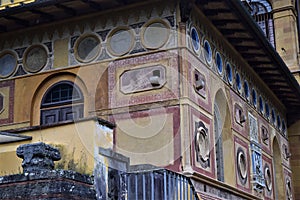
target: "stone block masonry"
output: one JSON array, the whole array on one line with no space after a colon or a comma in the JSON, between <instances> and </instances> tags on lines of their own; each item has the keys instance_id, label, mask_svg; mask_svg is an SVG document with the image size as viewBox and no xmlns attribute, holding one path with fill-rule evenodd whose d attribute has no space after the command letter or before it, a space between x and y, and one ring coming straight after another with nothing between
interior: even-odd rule
<instances>
[{"instance_id":1,"label":"stone block masonry","mask_svg":"<svg viewBox=\"0 0 300 200\"><path fill-rule=\"evenodd\" d=\"M44 143L37 143L33 144L29 144L21 145L17 150L17 155L23 159L22 165L24 174L19 174L0 177L0 199L5 200L12 199L35 200L39 199L48 200L52 199L61 200L77 199L86 200L96 199L96 193L93 184L93 178L73 171L59 170L54 170L54 161L60 160L60 154L58 150Z\"/></svg>"}]
</instances>

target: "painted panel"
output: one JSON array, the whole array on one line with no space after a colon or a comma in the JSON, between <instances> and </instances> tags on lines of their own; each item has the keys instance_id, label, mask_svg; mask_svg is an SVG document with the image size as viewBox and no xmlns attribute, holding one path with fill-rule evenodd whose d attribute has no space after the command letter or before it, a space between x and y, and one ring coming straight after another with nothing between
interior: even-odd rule
<instances>
[{"instance_id":1,"label":"painted panel","mask_svg":"<svg viewBox=\"0 0 300 200\"><path fill-rule=\"evenodd\" d=\"M0 112L0 124L4 124L11 123L13 122L14 110L13 112L14 104L14 81L12 80L10 81L4 81L0 82L0 93L2 97L2 108Z\"/></svg>"},{"instance_id":2,"label":"painted panel","mask_svg":"<svg viewBox=\"0 0 300 200\"><path fill-rule=\"evenodd\" d=\"M188 70L186 76L184 73L184 79L183 84L186 84L188 94L187 94L190 99L198 105L207 111L207 112L212 113L212 106L210 92L210 88L209 86L211 81L210 77L210 73L206 66L191 54L189 53L188 53L186 62L188 62ZM203 82L201 90L199 89L198 88L199 82Z\"/></svg>"},{"instance_id":3,"label":"painted panel","mask_svg":"<svg viewBox=\"0 0 300 200\"><path fill-rule=\"evenodd\" d=\"M237 132L247 138L249 138L249 130L248 132L249 127L248 125L247 106L246 102L233 91L231 89L230 93L231 97L232 114L232 128Z\"/></svg>"},{"instance_id":4,"label":"painted panel","mask_svg":"<svg viewBox=\"0 0 300 200\"><path fill-rule=\"evenodd\" d=\"M159 53L132 58L114 61L115 62L110 63L108 71L109 104L110 108L114 108L127 106L141 104L150 103L174 99L179 99L178 78L178 69L177 56L175 52L162 52L164 53ZM136 80L133 78L136 77Z\"/></svg>"},{"instance_id":5,"label":"painted panel","mask_svg":"<svg viewBox=\"0 0 300 200\"><path fill-rule=\"evenodd\" d=\"M180 152L179 115L179 108L175 107L169 107L165 108L159 108L146 111L140 111L128 113L116 114L110 117L110 120L116 124L115 135L115 150L124 155L130 157L131 165L140 164L151 164L157 166L165 167L177 171L179 170Z\"/></svg>"},{"instance_id":6,"label":"painted panel","mask_svg":"<svg viewBox=\"0 0 300 200\"><path fill-rule=\"evenodd\" d=\"M191 143L192 155L192 168L196 171L212 178L215 178L215 168L214 141L214 137L212 124L211 119L210 119L206 116L200 112L192 108L190 108L190 130L193 132L189 135L192 135L190 143ZM206 145L205 146L201 146L201 150L197 150L197 135L201 129L205 129L206 136L204 138L205 140L201 142ZM202 156L197 154L202 154Z\"/></svg>"},{"instance_id":7,"label":"painted panel","mask_svg":"<svg viewBox=\"0 0 300 200\"><path fill-rule=\"evenodd\" d=\"M238 188L245 191L250 193L251 192L250 185L250 166L249 151L248 146L249 146L246 142L235 136L234 138L235 144L234 142L235 154L235 158L236 166L235 164L236 172L236 183ZM246 177L244 174L244 180L241 180L241 178L238 173L242 170L238 170L239 160L243 161L240 159L238 159L239 151L241 150L244 152L245 158L244 157L246 165L245 167L246 173Z\"/></svg>"}]
</instances>

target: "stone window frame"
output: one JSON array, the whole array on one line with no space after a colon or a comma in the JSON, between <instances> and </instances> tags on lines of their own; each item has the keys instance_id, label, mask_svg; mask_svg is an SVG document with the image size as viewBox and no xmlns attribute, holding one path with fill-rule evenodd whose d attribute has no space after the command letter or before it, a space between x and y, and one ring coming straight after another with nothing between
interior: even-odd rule
<instances>
[{"instance_id":1,"label":"stone window frame","mask_svg":"<svg viewBox=\"0 0 300 200\"><path fill-rule=\"evenodd\" d=\"M101 51L101 41L100 36L99 38L96 34L92 33L87 33L85 34L84 34L77 38L75 43L74 46L74 52L76 60L82 63L88 63L93 61L100 55ZM99 47L96 53L92 58L88 59L84 59L80 58L80 56L78 54L78 48L80 44L84 39L89 38L87 37L91 37L95 38L98 42Z\"/></svg>"},{"instance_id":2,"label":"stone window frame","mask_svg":"<svg viewBox=\"0 0 300 200\"><path fill-rule=\"evenodd\" d=\"M195 26L191 26L190 31L190 40L192 48L193 49L195 53L199 54L199 53L201 49L201 45L200 41L201 41L199 32ZM198 37L198 41L195 41L193 37L193 30L195 34L196 32L197 39ZM196 49L195 44L194 46L195 42L197 43L198 49Z\"/></svg>"},{"instance_id":3,"label":"stone window frame","mask_svg":"<svg viewBox=\"0 0 300 200\"><path fill-rule=\"evenodd\" d=\"M231 62L226 62L225 69L226 73L226 77L229 84L232 85L233 83L233 69L231 64L229 63Z\"/></svg>"},{"instance_id":4,"label":"stone window frame","mask_svg":"<svg viewBox=\"0 0 300 200\"><path fill-rule=\"evenodd\" d=\"M43 44L35 44L31 46L27 47L24 53L23 60L23 64L24 68L26 71L27 72L31 73L35 73L39 72L44 69L47 65L47 64L49 61L49 51L47 47ZM45 51L45 52L47 56L47 57L44 64L37 70L33 70L28 67L27 59L28 57L28 53L33 49L35 48L40 48Z\"/></svg>"},{"instance_id":5,"label":"stone window frame","mask_svg":"<svg viewBox=\"0 0 300 200\"><path fill-rule=\"evenodd\" d=\"M5 50L1 52L0 55L0 59L3 55L4 56L8 54L12 55L15 59L15 64L11 72L8 74L4 76L2 75L0 75L0 78L7 78L13 75L15 72L17 68L18 64L18 59L17 55L14 51L10 50Z\"/></svg>"},{"instance_id":6,"label":"stone window frame","mask_svg":"<svg viewBox=\"0 0 300 200\"><path fill-rule=\"evenodd\" d=\"M235 77L236 88L239 93L241 93L242 89L242 79L239 72L237 71L236 70Z\"/></svg>"},{"instance_id":7,"label":"stone window frame","mask_svg":"<svg viewBox=\"0 0 300 200\"><path fill-rule=\"evenodd\" d=\"M215 58L216 65L217 71L220 76L222 76L224 71L223 60L220 52L216 51Z\"/></svg>"},{"instance_id":8,"label":"stone window frame","mask_svg":"<svg viewBox=\"0 0 300 200\"><path fill-rule=\"evenodd\" d=\"M127 54L133 49L135 41L135 35L133 30L128 26L120 26L114 29L108 34L107 45L107 49L110 54L114 56L122 56ZM131 35L131 43L127 51L122 53L116 53L111 47L111 42L112 36L116 33L120 31L128 31Z\"/></svg>"},{"instance_id":9,"label":"stone window frame","mask_svg":"<svg viewBox=\"0 0 300 200\"><path fill-rule=\"evenodd\" d=\"M213 58L213 52L211 44L209 41L210 40L204 39L203 43L203 47L204 55L206 62L210 65L212 64Z\"/></svg>"},{"instance_id":10,"label":"stone window frame","mask_svg":"<svg viewBox=\"0 0 300 200\"><path fill-rule=\"evenodd\" d=\"M140 37L143 48L144 46L147 49L153 50L155 49L159 49L166 45L170 38L171 28L170 24L167 21L160 18L155 18L150 20L143 25L141 29L141 33ZM152 24L154 24L155 23L160 23L164 25L166 27L167 31L167 36L169 36L164 39L166 40L163 40L162 44L156 47L151 47L147 45L146 45L145 41L144 36L145 33L147 28Z\"/></svg>"}]
</instances>

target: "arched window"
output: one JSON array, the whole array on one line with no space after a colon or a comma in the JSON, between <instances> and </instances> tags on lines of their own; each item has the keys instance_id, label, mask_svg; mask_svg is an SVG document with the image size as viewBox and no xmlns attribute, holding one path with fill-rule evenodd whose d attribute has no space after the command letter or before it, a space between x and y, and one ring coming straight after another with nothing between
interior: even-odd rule
<instances>
[{"instance_id":1,"label":"arched window","mask_svg":"<svg viewBox=\"0 0 300 200\"><path fill-rule=\"evenodd\" d=\"M270 3L266 0L253 0L250 2L251 10L251 14L264 33L267 38L274 48L275 48L274 31L273 16L272 11L272 7Z\"/></svg>"},{"instance_id":2,"label":"arched window","mask_svg":"<svg viewBox=\"0 0 300 200\"><path fill-rule=\"evenodd\" d=\"M221 119L221 115L217 104L214 104L214 127L215 143L216 161L216 166L217 176L217 180L224 182L224 176L223 157L223 147L222 142L223 144L222 135L222 130L221 123L222 125Z\"/></svg>"},{"instance_id":3,"label":"arched window","mask_svg":"<svg viewBox=\"0 0 300 200\"><path fill-rule=\"evenodd\" d=\"M41 124L51 124L63 121L74 120L78 119L83 117L83 105L84 101L82 93L78 87L73 83L69 81L62 81L55 84L47 90L42 100L41 107Z\"/></svg>"}]
</instances>

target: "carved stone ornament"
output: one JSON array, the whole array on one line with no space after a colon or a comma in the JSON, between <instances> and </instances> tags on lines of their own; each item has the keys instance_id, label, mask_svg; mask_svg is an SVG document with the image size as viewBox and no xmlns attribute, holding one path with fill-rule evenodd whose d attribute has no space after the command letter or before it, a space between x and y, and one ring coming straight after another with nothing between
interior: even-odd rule
<instances>
[{"instance_id":1,"label":"carved stone ornament","mask_svg":"<svg viewBox=\"0 0 300 200\"><path fill-rule=\"evenodd\" d=\"M247 180L247 161L246 156L242 148L238 148L237 153L237 161L238 175L243 185L244 184L245 184Z\"/></svg>"},{"instance_id":2,"label":"carved stone ornament","mask_svg":"<svg viewBox=\"0 0 300 200\"><path fill-rule=\"evenodd\" d=\"M255 190L260 193L262 193L263 189L265 186L265 182L263 174L262 157L261 147L255 143L251 143L252 159L252 181L254 190Z\"/></svg>"},{"instance_id":3,"label":"carved stone ornament","mask_svg":"<svg viewBox=\"0 0 300 200\"><path fill-rule=\"evenodd\" d=\"M250 132L250 140L253 141L257 142L258 144L258 126L257 119L250 113L248 113L249 124Z\"/></svg>"},{"instance_id":4,"label":"carved stone ornament","mask_svg":"<svg viewBox=\"0 0 300 200\"><path fill-rule=\"evenodd\" d=\"M270 167L266 164L264 168L264 174L265 184L268 191L271 191L272 189L272 177Z\"/></svg>"},{"instance_id":5,"label":"carved stone ornament","mask_svg":"<svg viewBox=\"0 0 300 200\"><path fill-rule=\"evenodd\" d=\"M207 166L209 162L210 155L209 142L208 130L205 126L203 122L198 122L197 124L196 122L195 139L195 148L197 155L197 161L201 163L203 167L207 167Z\"/></svg>"},{"instance_id":6,"label":"carved stone ornament","mask_svg":"<svg viewBox=\"0 0 300 200\"><path fill-rule=\"evenodd\" d=\"M291 153L290 153L286 144L282 144L284 145L282 146L284 158L287 160L291 157Z\"/></svg>"},{"instance_id":7,"label":"carved stone ornament","mask_svg":"<svg viewBox=\"0 0 300 200\"><path fill-rule=\"evenodd\" d=\"M194 88L197 93L203 97L207 96L206 95L206 83L205 76L198 71L196 69L194 72Z\"/></svg>"},{"instance_id":8,"label":"carved stone ornament","mask_svg":"<svg viewBox=\"0 0 300 200\"><path fill-rule=\"evenodd\" d=\"M246 117L243 110L241 106L237 104L235 104L235 118L236 122L240 125L243 126L243 125L246 121Z\"/></svg>"},{"instance_id":9,"label":"carved stone ornament","mask_svg":"<svg viewBox=\"0 0 300 200\"><path fill-rule=\"evenodd\" d=\"M125 94L133 93L138 92L155 89L161 88L166 82L166 70L164 66L160 65L154 65L156 66L152 66L135 69L129 70L124 72L120 77L120 90Z\"/></svg>"},{"instance_id":10,"label":"carved stone ornament","mask_svg":"<svg viewBox=\"0 0 300 200\"><path fill-rule=\"evenodd\" d=\"M26 144L22 145L17 148L17 156L23 159L22 165L23 169L23 173L29 173L40 172L46 170L53 170L54 168L54 161L57 161L61 159L60 152L55 148L51 146L41 142L37 143L31 144Z\"/></svg>"},{"instance_id":11,"label":"carved stone ornament","mask_svg":"<svg viewBox=\"0 0 300 200\"><path fill-rule=\"evenodd\" d=\"M286 180L286 190L287 200L292 200L293 198L292 194L291 181L288 177Z\"/></svg>"},{"instance_id":12,"label":"carved stone ornament","mask_svg":"<svg viewBox=\"0 0 300 200\"><path fill-rule=\"evenodd\" d=\"M261 137L264 144L268 145L269 141L269 135L268 131L266 127L262 126L261 129Z\"/></svg>"}]
</instances>

